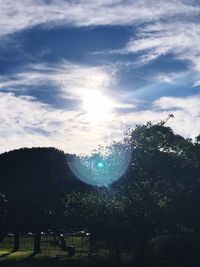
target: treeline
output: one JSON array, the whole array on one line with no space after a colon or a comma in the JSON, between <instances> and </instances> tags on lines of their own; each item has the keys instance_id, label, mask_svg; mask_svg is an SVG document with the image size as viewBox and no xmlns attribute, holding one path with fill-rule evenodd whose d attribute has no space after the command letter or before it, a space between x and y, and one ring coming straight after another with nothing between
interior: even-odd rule
<instances>
[{"instance_id":1,"label":"treeline","mask_svg":"<svg viewBox=\"0 0 200 267\"><path fill-rule=\"evenodd\" d=\"M73 159L73 155L68 155L54 148L37 148L16 150L0 155L0 238L2 239L10 232L14 233L14 251L20 248L19 237L20 232L35 232L34 253L40 253L40 244L41 232L51 231L58 235L63 232L69 232L79 230L85 230L91 233L91 241L94 249L96 243L100 242L115 255L120 263L121 252L127 251L133 254L134 263L139 266L143 266L145 260L147 248L147 241L158 236L167 236L182 235L189 232L199 236L200 232L200 136L193 140L174 134L172 130L162 122L156 125L149 123L137 127L126 134L125 139L131 149L131 157L128 169L123 176L108 187L94 187L80 181L72 172L67 162Z\"/></svg>"}]
</instances>

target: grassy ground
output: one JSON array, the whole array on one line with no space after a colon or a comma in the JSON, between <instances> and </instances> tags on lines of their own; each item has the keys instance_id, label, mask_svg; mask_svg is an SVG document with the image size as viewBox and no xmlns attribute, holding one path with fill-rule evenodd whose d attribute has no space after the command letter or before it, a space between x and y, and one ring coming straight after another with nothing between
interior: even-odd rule
<instances>
[{"instance_id":1,"label":"grassy ground","mask_svg":"<svg viewBox=\"0 0 200 267\"><path fill-rule=\"evenodd\" d=\"M71 236L73 237L65 237L66 244L71 246L75 246L76 251L79 252L89 252L89 238L85 236L81 237ZM41 250L46 252L50 251L60 250L57 246L53 246L51 243L51 241L55 241L54 240L52 236L42 236L41 241ZM32 250L33 246L33 237L31 236L21 236L20 239L20 250L27 251ZM12 250L13 244L13 237L6 237L0 244L0 250Z\"/></svg>"},{"instance_id":2,"label":"grassy ground","mask_svg":"<svg viewBox=\"0 0 200 267\"><path fill-rule=\"evenodd\" d=\"M34 256L32 254L32 238L21 237L21 250L17 252L12 253L12 244L13 240L11 236L7 238L0 244L0 266L3 267L71 267L117 267L116 258L109 256L108 250L100 243L96 248L97 250L95 255L94 252L91 259L88 255L89 253L89 237L67 237L65 242L69 245L75 245L75 256L70 258L66 255L69 253L62 251L58 248L49 244L49 236L42 236L42 253ZM145 267L200 267L200 259L198 251L199 246L195 242L196 253L193 247L189 249L191 247L186 246L184 251L179 245L175 246L175 242L170 240L168 246L160 244L154 252L154 254L148 254L146 258L146 263ZM133 255L123 252L122 255L123 263L123 267L134 266ZM181 241L182 246L185 245Z\"/></svg>"},{"instance_id":3,"label":"grassy ground","mask_svg":"<svg viewBox=\"0 0 200 267\"><path fill-rule=\"evenodd\" d=\"M94 255L92 259L89 256L89 237L66 237L66 244L75 246L75 256L70 258L66 255L69 253L63 251L57 247L50 244L49 241L53 241L53 238L49 236L43 236L41 240L41 247L42 253L34 256L32 255L33 241L33 237L24 237L20 237L20 251L12 253L13 237L9 237L5 238L3 242L0 243L0 266L2 267L6 266L25 267L66 267L66 265L69 267L82 267L89 266L93 267L113 266L107 258L106 260L106 253L102 253L102 251L96 255Z\"/></svg>"},{"instance_id":4,"label":"grassy ground","mask_svg":"<svg viewBox=\"0 0 200 267\"><path fill-rule=\"evenodd\" d=\"M18 267L67 267L84 267L88 266L93 267L106 267L115 266L115 262L113 265L113 259L112 261L106 258L100 257L95 257L95 255L92 259L87 256L89 255L75 255L74 257L70 258L67 257L66 253L60 252L58 255L55 250L48 253L44 253L44 252L33 257L31 257L32 251L21 251L15 252L13 253L7 250L0 250L0 266L3 267L9 267L13 266Z\"/></svg>"}]
</instances>

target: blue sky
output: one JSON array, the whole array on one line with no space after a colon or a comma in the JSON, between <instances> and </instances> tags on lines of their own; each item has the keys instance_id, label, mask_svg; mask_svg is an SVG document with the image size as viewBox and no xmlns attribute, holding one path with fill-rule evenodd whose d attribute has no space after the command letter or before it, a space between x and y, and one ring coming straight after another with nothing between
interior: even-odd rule
<instances>
[{"instance_id":1,"label":"blue sky","mask_svg":"<svg viewBox=\"0 0 200 267\"><path fill-rule=\"evenodd\" d=\"M176 117L167 123L172 127L176 133L193 138L199 134L200 128L200 1L172 0L168 2L163 0L45 0L0 0L0 119L1 123L0 132L0 152L22 147L43 146L54 146L70 153L87 153L99 144L106 144L110 141L122 137L123 133L127 128L150 121L157 122L167 117L169 113L173 113Z\"/></svg>"}]
</instances>

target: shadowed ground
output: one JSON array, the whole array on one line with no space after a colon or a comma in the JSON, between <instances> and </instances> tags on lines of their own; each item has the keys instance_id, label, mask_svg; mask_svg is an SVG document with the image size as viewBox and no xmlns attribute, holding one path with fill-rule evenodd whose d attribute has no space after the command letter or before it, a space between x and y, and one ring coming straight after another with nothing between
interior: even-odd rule
<instances>
[{"instance_id":1,"label":"shadowed ground","mask_svg":"<svg viewBox=\"0 0 200 267\"><path fill-rule=\"evenodd\" d=\"M112 260L94 257L93 259L90 259L86 256L76 256L72 258L68 258L65 254L61 254L57 255L52 253L50 254L41 254L31 257L30 257L32 253L31 251L20 251L12 253L7 251L0 251L0 263L1 267L7 266L24 267L41 267L39 266L46 267L84 267L89 266L93 267L114 266L113 264L115 264Z\"/></svg>"}]
</instances>

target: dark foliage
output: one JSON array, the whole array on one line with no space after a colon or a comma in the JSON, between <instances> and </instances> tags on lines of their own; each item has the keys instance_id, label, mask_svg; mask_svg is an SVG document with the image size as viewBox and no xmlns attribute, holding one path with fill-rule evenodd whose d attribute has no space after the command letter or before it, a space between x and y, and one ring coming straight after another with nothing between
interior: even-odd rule
<instances>
[{"instance_id":1,"label":"dark foliage","mask_svg":"<svg viewBox=\"0 0 200 267\"><path fill-rule=\"evenodd\" d=\"M58 237L62 231L68 232L80 230L87 230L91 235L91 245L93 252L96 244L100 242L102 247L109 249L111 254L115 254L118 265L121 261L121 251L127 251L132 253L135 266L143 266L147 260L149 241L162 236L173 238L178 236L179 240L188 233L193 236L199 236L200 228L200 147L199 136L193 141L174 134L170 128L164 126L165 121L155 125L148 123L127 132L123 140L131 150L131 158L129 166L125 174L108 188L98 188L91 187L78 180L72 173L66 161L73 160L74 155L65 155L62 151L52 148L37 148L16 150L0 155L0 205L1 219L0 224L1 238L9 231L14 232L17 239L17 233L30 231L35 233L35 244L34 249L35 253L40 252L40 232L52 230ZM113 143L109 150L116 149L119 144ZM20 246L16 244L16 249Z\"/></svg>"}]
</instances>

